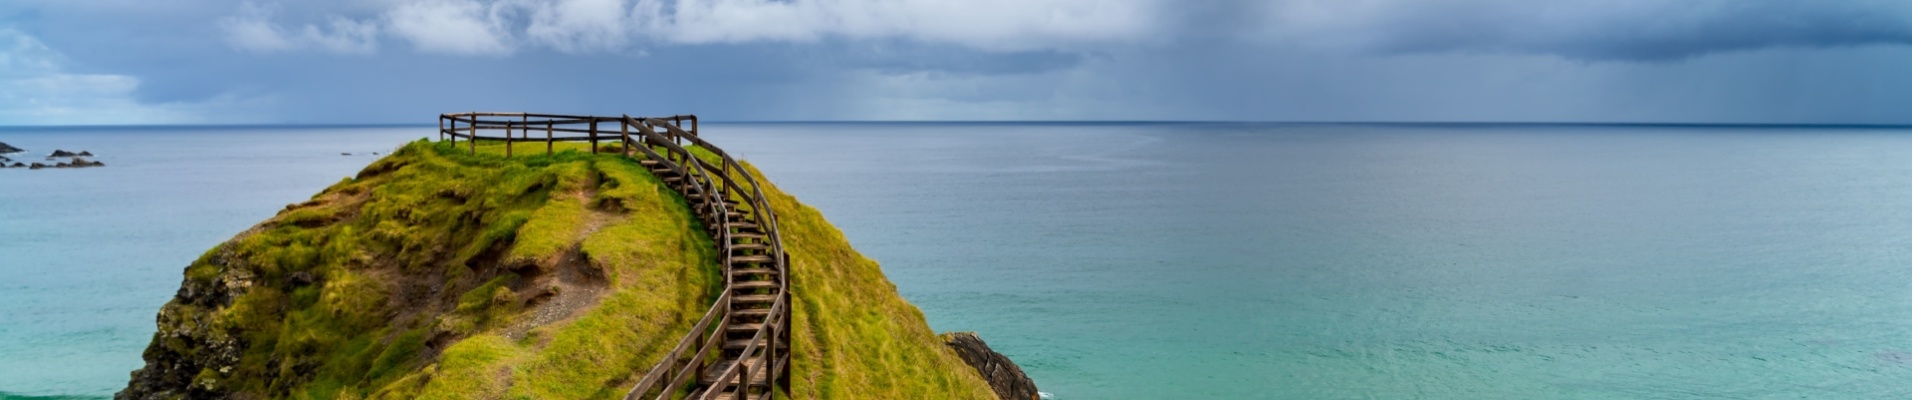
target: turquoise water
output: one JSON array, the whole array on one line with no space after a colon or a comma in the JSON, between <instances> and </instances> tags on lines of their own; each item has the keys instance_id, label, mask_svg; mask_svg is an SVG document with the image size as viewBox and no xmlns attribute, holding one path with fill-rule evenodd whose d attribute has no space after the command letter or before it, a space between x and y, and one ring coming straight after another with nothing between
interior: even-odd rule
<instances>
[{"instance_id":1,"label":"turquoise water","mask_svg":"<svg viewBox=\"0 0 1912 400\"><path fill-rule=\"evenodd\" d=\"M786 190L820 209L884 270L939 331L972 330L1015 359L1056 399L1165 398L1912 398L1912 133L1885 129L1619 126L1164 124L707 124L706 134L758 165ZM352 172L373 158L337 153L378 151L431 132L428 128L0 131L0 140L30 149L83 148L107 155L103 170L0 171L0 272L15 279L0 284L0 392L24 395L107 395L123 384L152 330L152 314L176 287L181 267L210 246Z\"/></svg>"}]
</instances>

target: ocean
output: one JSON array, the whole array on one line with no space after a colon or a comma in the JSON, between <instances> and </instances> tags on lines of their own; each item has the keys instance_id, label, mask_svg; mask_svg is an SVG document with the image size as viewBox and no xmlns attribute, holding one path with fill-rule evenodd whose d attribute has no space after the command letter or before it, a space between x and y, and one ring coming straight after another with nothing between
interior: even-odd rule
<instances>
[{"instance_id":1,"label":"ocean","mask_svg":"<svg viewBox=\"0 0 1912 400\"><path fill-rule=\"evenodd\" d=\"M1235 399L1419 398L1508 399L1909 398L1912 390L1912 132L1902 128L1600 125L1161 123L707 123L702 131L832 220L941 331L974 331L1021 366L1054 399L1230 398ZM434 135L428 127L222 127L0 128L0 141L43 154L55 148L93 151L107 168L0 172L0 308L0 397L106 397L125 384L153 330L153 315L177 288L183 267L208 248L337 181L407 140Z\"/></svg>"}]
</instances>

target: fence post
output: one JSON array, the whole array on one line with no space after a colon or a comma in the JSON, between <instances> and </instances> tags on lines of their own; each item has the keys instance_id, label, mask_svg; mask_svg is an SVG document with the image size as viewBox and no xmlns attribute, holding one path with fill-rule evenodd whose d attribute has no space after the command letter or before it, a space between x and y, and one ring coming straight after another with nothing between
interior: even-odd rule
<instances>
[{"instance_id":1,"label":"fence post","mask_svg":"<svg viewBox=\"0 0 1912 400\"><path fill-rule=\"evenodd\" d=\"M549 156L553 154L553 122L548 120L547 123L547 155Z\"/></svg>"},{"instance_id":2,"label":"fence post","mask_svg":"<svg viewBox=\"0 0 1912 400\"><path fill-rule=\"evenodd\" d=\"M598 144L597 134L598 132L598 121L594 116L591 121L589 134L590 136L591 150L593 154L597 154Z\"/></svg>"},{"instance_id":3,"label":"fence post","mask_svg":"<svg viewBox=\"0 0 1912 400\"><path fill-rule=\"evenodd\" d=\"M471 113L471 131L468 140L470 150L470 154L475 156L475 144L477 140L478 126L478 116L475 111Z\"/></svg>"},{"instance_id":4,"label":"fence post","mask_svg":"<svg viewBox=\"0 0 1912 400\"><path fill-rule=\"evenodd\" d=\"M505 122L505 134L504 136L505 152L508 159L512 156L513 139L511 127L512 127L507 119Z\"/></svg>"},{"instance_id":5,"label":"fence post","mask_svg":"<svg viewBox=\"0 0 1912 400\"><path fill-rule=\"evenodd\" d=\"M629 138L629 119L628 114L622 114L620 120L621 144L623 153L628 155L631 151L632 144Z\"/></svg>"}]
</instances>

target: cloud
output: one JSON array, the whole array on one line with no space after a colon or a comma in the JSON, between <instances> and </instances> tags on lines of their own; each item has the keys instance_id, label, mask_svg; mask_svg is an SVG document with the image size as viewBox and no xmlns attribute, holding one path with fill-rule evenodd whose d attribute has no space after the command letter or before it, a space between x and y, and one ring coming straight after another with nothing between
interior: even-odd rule
<instances>
[{"instance_id":1,"label":"cloud","mask_svg":"<svg viewBox=\"0 0 1912 400\"><path fill-rule=\"evenodd\" d=\"M1811 1L1763 0L1614 0L1592 1L1469 0L1292 0L1261 4L1258 13L1267 17L1249 36L1254 39L1310 47L1343 48L1386 53L1491 52L1545 54L1583 60L1656 61L1683 59L1707 54L1779 47L1820 48L1888 44L1912 44L1912 2L1871 0Z\"/></svg>"},{"instance_id":2,"label":"cloud","mask_svg":"<svg viewBox=\"0 0 1912 400\"><path fill-rule=\"evenodd\" d=\"M242 110L271 103L260 99L239 99L234 96L222 96L206 102L151 104L139 102L134 93L140 85L140 80L131 76L112 74L87 74L66 72L65 57L33 37L10 29L0 29L0 86L7 90L0 90L0 125L74 125L156 123L184 123L203 122L208 110Z\"/></svg>"},{"instance_id":3,"label":"cloud","mask_svg":"<svg viewBox=\"0 0 1912 400\"><path fill-rule=\"evenodd\" d=\"M224 32L226 43L234 48L246 51L265 53L289 51L308 47L339 54L374 54L377 49L378 24L370 21L359 21L336 16L329 17L325 28L312 24L307 24L295 32L289 32L272 22L275 9L246 1L237 14L221 18L216 24Z\"/></svg>"},{"instance_id":4,"label":"cloud","mask_svg":"<svg viewBox=\"0 0 1912 400\"><path fill-rule=\"evenodd\" d=\"M1167 6L1159 0L979 0L960 2L929 0L392 0L372 6L375 11L359 20L334 16L325 24L304 24L301 29L286 29L274 22L276 7L244 2L237 13L217 21L230 46L252 52L279 52L312 48L341 53L375 52L380 33L406 41L418 52L455 55L506 56L529 46L540 46L566 53L611 53L633 50L632 46L761 43L811 43L827 40L903 40L992 51L1066 50L1076 47L1152 40L1162 36L1156 13ZM360 11L365 8L339 4L332 9Z\"/></svg>"},{"instance_id":5,"label":"cloud","mask_svg":"<svg viewBox=\"0 0 1912 400\"><path fill-rule=\"evenodd\" d=\"M806 0L781 1L761 0L639 0L632 13L640 31L648 36L675 43L729 43L763 41L811 42L826 38L863 39L899 38L932 43L946 43L990 50L1029 50L1101 43L1141 41L1158 32L1154 12L1166 5L1150 0L978 0L957 2L930 0Z\"/></svg>"},{"instance_id":6,"label":"cloud","mask_svg":"<svg viewBox=\"0 0 1912 400\"><path fill-rule=\"evenodd\" d=\"M420 52L462 55L502 56L511 54L515 49L514 39L510 31L507 18L518 8L516 3L498 2L488 3L470 0L426 0L401 3L384 13L384 20L392 34L409 41Z\"/></svg>"},{"instance_id":7,"label":"cloud","mask_svg":"<svg viewBox=\"0 0 1912 400\"><path fill-rule=\"evenodd\" d=\"M583 53L617 51L625 46L630 36L626 23L629 7L621 0L563 0L555 2L538 4L532 11L529 24L525 32L528 39L566 53Z\"/></svg>"}]
</instances>

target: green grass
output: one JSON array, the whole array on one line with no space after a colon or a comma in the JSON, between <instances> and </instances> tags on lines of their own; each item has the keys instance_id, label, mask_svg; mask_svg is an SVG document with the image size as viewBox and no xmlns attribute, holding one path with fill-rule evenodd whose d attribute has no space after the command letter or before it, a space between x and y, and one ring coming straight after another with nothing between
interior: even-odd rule
<instances>
[{"instance_id":1,"label":"green grass","mask_svg":"<svg viewBox=\"0 0 1912 400\"><path fill-rule=\"evenodd\" d=\"M585 144L559 144L555 154L545 156L543 143L518 144L507 159L500 144L480 145L475 155L465 146L419 140L199 257L185 272L187 288L226 288L231 302L174 300L161 311L162 332L189 331L191 340L159 335L148 352L198 361L194 384L246 398L352 399L461 398L616 399L690 328L722 288L714 248L679 196L634 162L611 154L590 154ZM794 265L794 368L789 398L992 398L989 388L930 332L919 310L902 300L874 262L859 255L817 211L768 186ZM555 290L545 283L574 254L582 254L605 280L597 301L571 318L526 329L536 307L526 302ZM232 343L235 349L208 348L207 343Z\"/></svg>"},{"instance_id":2,"label":"green grass","mask_svg":"<svg viewBox=\"0 0 1912 400\"><path fill-rule=\"evenodd\" d=\"M579 144L561 144L553 156L519 146L516 157L502 157L502 146L479 146L478 155L444 144L419 141L373 163L357 176L344 180L206 254L185 270L189 286L204 287L243 285L228 305L171 303L162 310L162 328L195 331L194 337L240 342L236 361L202 360L195 384L257 398L613 398L671 345L706 308L718 287L714 252L679 199L635 163L610 154L592 155ZM528 282L554 268L575 249L606 277L599 302L570 319L530 329L515 341L502 334L531 315L526 301L549 289ZM153 347L181 358L214 358L199 342L161 339Z\"/></svg>"},{"instance_id":3,"label":"green grass","mask_svg":"<svg viewBox=\"0 0 1912 400\"><path fill-rule=\"evenodd\" d=\"M793 308L791 399L893 399L897 398L994 399L995 395L983 380L932 332L920 310L903 299L883 274L879 265L854 250L844 235L813 208L806 206L771 184L762 172L745 163L746 170L760 182L777 219L781 235L791 259ZM698 151L699 156L716 163L714 154Z\"/></svg>"}]
</instances>

